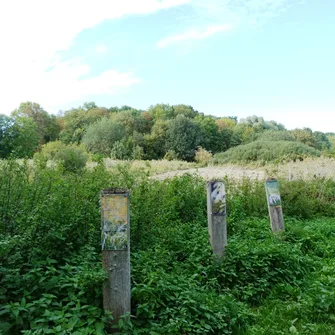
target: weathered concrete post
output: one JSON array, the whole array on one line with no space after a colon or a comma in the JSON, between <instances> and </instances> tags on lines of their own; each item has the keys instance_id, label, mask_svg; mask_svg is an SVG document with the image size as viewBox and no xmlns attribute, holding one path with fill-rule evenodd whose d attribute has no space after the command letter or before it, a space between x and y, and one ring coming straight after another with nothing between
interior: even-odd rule
<instances>
[{"instance_id":1,"label":"weathered concrete post","mask_svg":"<svg viewBox=\"0 0 335 335\"><path fill-rule=\"evenodd\" d=\"M208 181L207 184L207 201L208 223L208 227L210 239L210 243L214 254L221 258L223 254L225 246L227 245L227 236L226 213L226 198L225 187L224 182L220 181Z\"/></svg>"},{"instance_id":2,"label":"weathered concrete post","mask_svg":"<svg viewBox=\"0 0 335 335\"><path fill-rule=\"evenodd\" d=\"M114 319L114 323L117 324L121 316L130 312L130 302L131 298L130 287L130 226L129 203L129 194L128 190L122 189L106 189L101 192L101 218L102 222L101 227L102 258L103 268L108 275L108 280L106 280L103 286L103 305L105 310L112 312Z\"/></svg>"},{"instance_id":3,"label":"weathered concrete post","mask_svg":"<svg viewBox=\"0 0 335 335\"><path fill-rule=\"evenodd\" d=\"M276 178L268 178L265 183L266 194L271 225L272 232L277 232L285 230L281 201L278 182Z\"/></svg>"}]
</instances>

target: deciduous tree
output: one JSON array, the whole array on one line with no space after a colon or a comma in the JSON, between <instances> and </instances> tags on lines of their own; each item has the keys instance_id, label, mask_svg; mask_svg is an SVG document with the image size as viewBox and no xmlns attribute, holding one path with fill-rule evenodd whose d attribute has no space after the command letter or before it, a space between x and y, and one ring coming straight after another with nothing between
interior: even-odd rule
<instances>
[{"instance_id":1,"label":"deciduous tree","mask_svg":"<svg viewBox=\"0 0 335 335\"><path fill-rule=\"evenodd\" d=\"M39 143L43 144L57 139L59 134L59 126L57 122L56 116L48 114L38 103L32 102L25 102L20 104L19 108L18 108L12 112L12 116L16 118L18 117L22 118L23 117L27 117L33 120L37 126L40 137Z\"/></svg>"},{"instance_id":2,"label":"deciduous tree","mask_svg":"<svg viewBox=\"0 0 335 335\"><path fill-rule=\"evenodd\" d=\"M166 146L166 150L174 152L179 159L186 160L190 161L194 159L196 149L201 142L202 137L200 128L198 124L191 119L186 117L182 115L178 115L176 118L171 120L168 126L167 133Z\"/></svg>"},{"instance_id":3,"label":"deciduous tree","mask_svg":"<svg viewBox=\"0 0 335 335\"><path fill-rule=\"evenodd\" d=\"M121 140L125 135L125 129L123 125L105 117L97 121L89 126L86 131L82 141L86 147L88 151L97 154L101 154L109 156L113 147L114 143Z\"/></svg>"}]
</instances>

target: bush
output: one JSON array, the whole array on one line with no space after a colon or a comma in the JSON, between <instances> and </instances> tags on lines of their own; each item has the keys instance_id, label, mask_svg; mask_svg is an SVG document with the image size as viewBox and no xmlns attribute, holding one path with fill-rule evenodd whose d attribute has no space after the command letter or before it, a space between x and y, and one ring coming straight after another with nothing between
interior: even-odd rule
<instances>
[{"instance_id":1,"label":"bush","mask_svg":"<svg viewBox=\"0 0 335 335\"><path fill-rule=\"evenodd\" d=\"M248 240L245 236L242 242L240 237L230 242L225 255L220 272L217 276L220 285L227 288L230 288L237 299L248 302L252 304L260 304L268 294L269 295L275 285L279 283L286 283L295 286L299 286L306 274L312 269L313 263L308 258L304 256L296 246L285 244L278 240L272 239L270 235L260 234L260 238L253 238L254 232L251 237L248 233ZM267 224L264 220L264 226L263 231Z\"/></svg>"},{"instance_id":2,"label":"bush","mask_svg":"<svg viewBox=\"0 0 335 335\"><path fill-rule=\"evenodd\" d=\"M51 141L53 142L49 142L43 145L40 151L40 154L47 160L54 160L56 157L56 155L67 147L67 145L60 141Z\"/></svg>"},{"instance_id":3,"label":"bush","mask_svg":"<svg viewBox=\"0 0 335 335\"><path fill-rule=\"evenodd\" d=\"M296 141L296 138L292 135L290 131L284 130L267 130L260 134L260 135L258 138L258 140L265 141Z\"/></svg>"},{"instance_id":4,"label":"bush","mask_svg":"<svg viewBox=\"0 0 335 335\"><path fill-rule=\"evenodd\" d=\"M40 153L34 154L34 161L45 166L48 160L61 164L65 171L76 172L82 170L86 165L88 159L88 155L86 151L83 146L70 145L66 145L59 141L50 142L42 146Z\"/></svg>"},{"instance_id":5,"label":"bush","mask_svg":"<svg viewBox=\"0 0 335 335\"><path fill-rule=\"evenodd\" d=\"M67 147L63 150L57 153L55 157L55 160L61 162L62 165L65 171L74 172L76 172L82 170L86 165L88 158L88 154L80 147L70 146L72 147Z\"/></svg>"},{"instance_id":6,"label":"bush","mask_svg":"<svg viewBox=\"0 0 335 335\"><path fill-rule=\"evenodd\" d=\"M27 334L49 334L51 329L53 334L104 334L104 321L108 320L104 315L101 304L101 286L104 275L99 264L100 228L99 193L106 185L111 185L110 176L101 166L91 171L85 171L79 175L75 174L62 174L61 170L35 167L33 172L28 164L20 164L15 161L4 161L0 166L0 318L0 334L20 334L23 330Z\"/></svg>"},{"instance_id":7,"label":"bush","mask_svg":"<svg viewBox=\"0 0 335 335\"><path fill-rule=\"evenodd\" d=\"M135 287L133 291L133 302L136 306L135 315L135 319L132 326L137 330L136 334L159 334L163 335L172 334L233 334L245 327L249 316L245 308L241 303L237 303L233 297L228 295L219 295L203 288L186 275L180 275L177 277L175 273L167 273L153 272L148 275L145 281Z\"/></svg>"},{"instance_id":8,"label":"bush","mask_svg":"<svg viewBox=\"0 0 335 335\"><path fill-rule=\"evenodd\" d=\"M103 312L101 304L102 293L100 288L105 277L97 261L98 256L93 249L87 249L85 253L78 255L72 255L66 260L64 265L60 264L55 260L48 258L44 260L35 260L21 269L22 274L19 278L7 278L3 282L7 288L11 285L17 285L16 293L16 300L12 295L10 301L2 304L1 315L5 322L1 323L0 328L1 334L14 334L18 333L29 334L104 334L104 323L109 317ZM18 279L17 284L12 280Z\"/></svg>"},{"instance_id":9,"label":"bush","mask_svg":"<svg viewBox=\"0 0 335 335\"><path fill-rule=\"evenodd\" d=\"M177 160L179 159L177 154L176 152L172 150L168 150L165 154L164 156L164 160L172 161L173 160Z\"/></svg>"},{"instance_id":10,"label":"bush","mask_svg":"<svg viewBox=\"0 0 335 335\"><path fill-rule=\"evenodd\" d=\"M212 153L206 150L201 147L198 147L195 154L195 160L196 162L204 165L208 164L208 163L212 157Z\"/></svg>"},{"instance_id":11,"label":"bush","mask_svg":"<svg viewBox=\"0 0 335 335\"><path fill-rule=\"evenodd\" d=\"M264 141L258 140L250 143L232 148L222 153L215 154L212 160L213 164L236 163L246 163L259 162L263 164L273 161L279 162L283 161L300 159L301 160L308 156L320 156L320 151L298 142L288 141Z\"/></svg>"}]
</instances>

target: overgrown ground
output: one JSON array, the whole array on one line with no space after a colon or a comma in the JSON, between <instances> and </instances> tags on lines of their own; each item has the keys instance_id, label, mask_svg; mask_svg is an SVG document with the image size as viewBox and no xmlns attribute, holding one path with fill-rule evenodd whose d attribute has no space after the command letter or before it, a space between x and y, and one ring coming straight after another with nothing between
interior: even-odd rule
<instances>
[{"instance_id":1,"label":"overgrown ground","mask_svg":"<svg viewBox=\"0 0 335 335\"><path fill-rule=\"evenodd\" d=\"M128 187L131 193L132 297L132 318L119 324L119 334L175 335L180 334L335 334L335 180L315 177L310 180L282 180L281 191L287 232L274 236L270 231L263 182L246 177L239 180L226 177L229 245L221 263L213 257L208 242L205 181L197 176L186 175L163 180L151 179L147 169L141 169L136 172L124 164L108 170L102 165L75 173L66 172L60 165L50 168L9 161L0 164L0 334L105 334L104 327L110 317L102 311L101 285L105 277L101 269L99 191L107 187Z\"/></svg>"},{"instance_id":2,"label":"overgrown ground","mask_svg":"<svg viewBox=\"0 0 335 335\"><path fill-rule=\"evenodd\" d=\"M153 170L156 175L155 178L162 179L178 176L188 173L200 176L205 179L208 180L215 178L222 178L226 177L236 179L249 178L263 180L269 176L275 176L280 179L294 180L301 179L308 180L306 179L324 178L335 179L335 158L320 157L318 158L306 158L303 160L292 161L275 164L276 163L262 164L239 164L235 165L231 164L215 165L211 165L204 167L200 166L196 167L188 166L182 167L169 170L161 168L160 170Z\"/></svg>"}]
</instances>

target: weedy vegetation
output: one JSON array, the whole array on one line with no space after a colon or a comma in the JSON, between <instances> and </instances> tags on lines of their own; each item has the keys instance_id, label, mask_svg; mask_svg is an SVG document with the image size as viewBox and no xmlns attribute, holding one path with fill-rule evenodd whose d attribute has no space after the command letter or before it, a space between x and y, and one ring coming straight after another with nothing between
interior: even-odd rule
<instances>
[{"instance_id":1,"label":"weedy vegetation","mask_svg":"<svg viewBox=\"0 0 335 335\"><path fill-rule=\"evenodd\" d=\"M277 235L271 234L267 210L264 183L246 178L240 180L226 179L227 199L228 246L221 262L213 256L208 241L205 181L199 177L188 175L161 180L150 179L148 169L135 169L125 162L108 169L100 160L95 167L86 168L80 163L74 171L64 163L67 158L63 158L51 166L36 159L34 164L12 160L2 161L0 165L0 333L5 335L16 334L34 335L43 334L106 334L105 326L113 317L102 309L102 284L106 277L101 267L99 193L105 187L125 187L131 191L131 246L132 306L130 318L121 319L116 330L120 335L238 334L253 335L306 334L335 334L335 181L327 178L301 179L280 182L286 231ZM70 159L82 159L82 155L68 151Z\"/></svg>"}]
</instances>

